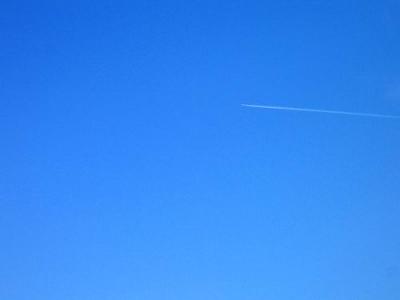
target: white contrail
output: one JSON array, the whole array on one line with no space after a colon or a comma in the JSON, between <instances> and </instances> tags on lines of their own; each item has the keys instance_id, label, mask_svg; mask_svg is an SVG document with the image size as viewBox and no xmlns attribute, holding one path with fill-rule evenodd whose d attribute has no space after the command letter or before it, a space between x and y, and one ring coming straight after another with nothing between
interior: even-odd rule
<instances>
[{"instance_id":1,"label":"white contrail","mask_svg":"<svg viewBox=\"0 0 400 300\"><path fill-rule=\"evenodd\" d=\"M385 118L396 118L396 119L400 118L400 116L392 115L377 114L369 113L350 112L344 111L340 111L328 110L318 109L300 108L296 107L274 106L263 105L245 104L241 104L242 106L256 108L268 109L279 110L286 110L295 111L306 112L323 113L336 114L354 116L368 117Z\"/></svg>"}]
</instances>

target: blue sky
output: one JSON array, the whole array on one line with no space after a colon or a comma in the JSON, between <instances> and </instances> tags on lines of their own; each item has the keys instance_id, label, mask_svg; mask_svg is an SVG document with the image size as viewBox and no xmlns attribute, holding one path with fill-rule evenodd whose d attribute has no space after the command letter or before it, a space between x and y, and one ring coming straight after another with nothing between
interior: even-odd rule
<instances>
[{"instance_id":1,"label":"blue sky","mask_svg":"<svg viewBox=\"0 0 400 300\"><path fill-rule=\"evenodd\" d=\"M400 298L400 158L400 121L394 120L241 108L240 103L250 103L388 114L400 114L400 4L395 1L109 1L18 1L1 5L0 125L2 137L0 179L0 298L9 300L134 299L256 299L392 300Z\"/></svg>"}]
</instances>

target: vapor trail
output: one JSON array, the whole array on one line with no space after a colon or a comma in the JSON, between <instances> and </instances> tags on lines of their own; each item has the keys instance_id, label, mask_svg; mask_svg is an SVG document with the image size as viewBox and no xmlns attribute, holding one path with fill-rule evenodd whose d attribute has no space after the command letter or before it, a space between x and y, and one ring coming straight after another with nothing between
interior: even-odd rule
<instances>
[{"instance_id":1,"label":"vapor trail","mask_svg":"<svg viewBox=\"0 0 400 300\"><path fill-rule=\"evenodd\" d=\"M323 113L336 114L352 116L370 117L381 118L392 118L399 119L400 117L400 116L392 115L377 114L369 113L350 112L344 111L340 111L328 110L318 109L300 108L296 107L274 106L263 105L245 104L241 104L242 106L256 108L268 109L279 110L286 110L293 111L306 112Z\"/></svg>"}]
</instances>

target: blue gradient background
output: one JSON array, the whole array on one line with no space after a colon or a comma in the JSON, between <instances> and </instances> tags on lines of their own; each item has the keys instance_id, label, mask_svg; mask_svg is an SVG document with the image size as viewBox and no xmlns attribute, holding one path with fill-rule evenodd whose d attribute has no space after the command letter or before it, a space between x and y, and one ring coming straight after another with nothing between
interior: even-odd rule
<instances>
[{"instance_id":1,"label":"blue gradient background","mask_svg":"<svg viewBox=\"0 0 400 300\"><path fill-rule=\"evenodd\" d=\"M162 299L258 299L391 300L400 299L400 122L396 120L260 110L241 107L240 102L376 113L400 114L400 3L396 1L101 1L10 1L1 4L0 133L0 298L5 300Z\"/></svg>"}]
</instances>

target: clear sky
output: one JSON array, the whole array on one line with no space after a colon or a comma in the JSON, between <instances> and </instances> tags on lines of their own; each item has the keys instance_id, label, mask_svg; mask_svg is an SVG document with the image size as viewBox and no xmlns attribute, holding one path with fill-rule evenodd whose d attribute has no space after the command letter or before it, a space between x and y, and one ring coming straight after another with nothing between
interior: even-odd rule
<instances>
[{"instance_id":1,"label":"clear sky","mask_svg":"<svg viewBox=\"0 0 400 300\"><path fill-rule=\"evenodd\" d=\"M273 111L242 107L241 103L288 106L400 115L400 5L398 1L347 0L329 1L86 1L7 1L1 5L0 132L0 298L6 300L108 300L125 299L158 300L251 299L400 300L400 120L283 111Z\"/></svg>"}]
</instances>

